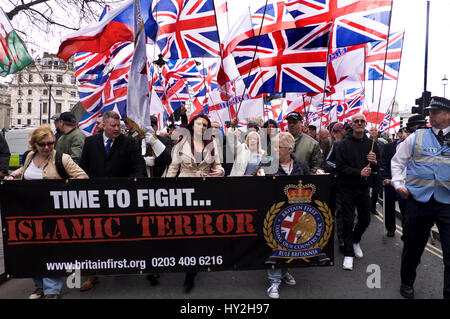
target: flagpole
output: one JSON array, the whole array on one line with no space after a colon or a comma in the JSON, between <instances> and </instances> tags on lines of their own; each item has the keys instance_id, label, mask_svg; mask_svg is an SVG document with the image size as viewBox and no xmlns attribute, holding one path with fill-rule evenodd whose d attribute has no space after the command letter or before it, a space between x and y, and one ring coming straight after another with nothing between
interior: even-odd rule
<instances>
[{"instance_id":1,"label":"flagpole","mask_svg":"<svg viewBox=\"0 0 450 319\"><path fill-rule=\"evenodd\" d=\"M305 114L305 118L307 122L308 120L308 114L306 110L306 107L304 94L302 94L303 103L303 107Z\"/></svg>"},{"instance_id":2,"label":"flagpole","mask_svg":"<svg viewBox=\"0 0 450 319\"><path fill-rule=\"evenodd\" d=\"M405 31L403 31L403 33L402 38L403 36L402 42L400 56L400 61L399 63L398 74L395 89L394 94L394 98L391 112L389 120L388 129L388 136L389 134L390 125L393 114L393 107L395 100L397 92L398 86L398 81L400 73L401 59L402 59L403 47ZM395 131L394 129L394 133L395 135Z\"/></svg>"},{"instance_id":3,"label":"flagpole","mask_svg":"<svg viewBox=\"0 0 450 319\"><path fill-rule=\"evenodd\" d=\"M376 128L378 124L378 119L381 102L383 89L384 84L385 72L387 58L388 52L390 33L392 14L392 4L391 2L391 7L389 19L389 23L387 35L387 41L386 45L384 61L382 78L381 83L380 93L377 111L375 125ZM372 142L371 153L373 150L376 138L373 138ZM378 127L377 130L378 132Z\"/></svg>"},{"instance_id":4,"label":"flagpole","mask_svg":"<svg viewBox=\"0 0 450 319\"><path fill-rule=\"evenodd\" d=\"M221 63L222 70L224 70L223 57L223 53L220 36L219 28L217 20L217 13L215 5L215 1L213 0L212 3L214 12L214 16L216 24L219 48ZM228 91L225 87L225 95L228 103L229 98ZM231 112L228 105L228 110L230 121L232 120L231 116ZM227 21L228 19L228 9L227 11ZM226 26L229 27L229 26L230 25Z\"/></svg>"},{"instance_id":5,"label":"flagpole","mask_svg":"<svg viewBox=\"0 0 450 319\"><path fill-rule=\"evenodd\" d=\"M322 105L320 118L319 119L319 133L322 125L322 119L324 104L326 92L326 88L329 59L331 46L332 32L332 31L334 27L334 19L332 19L331 22L332 23L331 28L329 34L327 51L326 58L326 64L325 75L323 91Z\"/></svg>"},{"instance_id":6,"label":"flagpole","mask_svg":"<svg viewBox=\"0 0 450 319\"><path fill-rule=\"evenodd\" d=\"M256 44L253 57L251 63L248 76L247 75L247 80L245 84L244 89L240 103L238 109L236 113L236 116L237 118L241 107L249 81L253 66L254 61L256 56L257 49L259 45L259 42L262 31L264 21L267 7L268 1L269 0L266 0L265 7L264 5L264 10L259 31L256 42Z\"/></svg>"}]
</instances>

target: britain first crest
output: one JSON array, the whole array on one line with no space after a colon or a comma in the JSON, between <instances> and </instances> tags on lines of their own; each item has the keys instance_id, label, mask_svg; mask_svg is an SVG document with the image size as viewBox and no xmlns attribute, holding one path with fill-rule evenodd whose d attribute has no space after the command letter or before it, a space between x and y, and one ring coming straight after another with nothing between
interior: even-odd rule
<instances>
[{"instance_id":1,"label":"britain first crest","mask_svg":"<svg viewBox=\"0 0 450 319\"><path fill-rule=\"evenodd\" d=\"M264 236L269 247L273 249L273 254L265 263L275 263L280 259L289 259L285 262L290 262L295 259L302 259L306 261L316 256L319 261L331 260L323 251L329 240L332 232L333 219L330 209L326 203L319 201L314 201L314 206L310 204L316 188L313 184L303 185L301 179L297 185L286 185L284 192L288 199L287 207L284 202L280 202L273 205L267 213L264 222Z\"/></svg>"}]
</instances>

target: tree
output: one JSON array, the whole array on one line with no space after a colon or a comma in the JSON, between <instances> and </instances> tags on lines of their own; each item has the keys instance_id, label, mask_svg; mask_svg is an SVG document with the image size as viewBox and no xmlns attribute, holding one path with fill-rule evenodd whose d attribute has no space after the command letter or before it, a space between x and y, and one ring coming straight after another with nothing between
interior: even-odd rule
<instances>
[{"instance_id":1,"label":"tree","mask_svg":"<svg viewBox=\"0 0 450 319\"><path fill-rule=\"evenodd\" d=\"M44 51L55 53L60 43L60 39L65 35L91 23L98 21L99 16L106 4L113 8L117 7L126 0L113 0L109 1L105 0L2 0L2 7L15 29L26 44L32 55L35 51L40 53Z\"/></svg>"}]
</instances>

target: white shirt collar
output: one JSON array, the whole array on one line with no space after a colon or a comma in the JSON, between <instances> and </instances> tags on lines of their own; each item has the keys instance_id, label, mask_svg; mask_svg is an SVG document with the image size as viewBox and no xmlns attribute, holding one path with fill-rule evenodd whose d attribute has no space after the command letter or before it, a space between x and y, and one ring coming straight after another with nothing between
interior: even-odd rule
<instances>
[{"instance_id":1,"label":"white shirt collar","mask_svg":"<svg viewBox=\"0 0 450 319\"><path fill-rule=\"evenodd\" d=\"M449 133L450 129L450 127L446 127L448 128L442 129L444 136L448 133ZM438 134L440 130L441 129L439 129L432 127L432 129L436 136L437 134L438 136Z\"/></svg>"}]
</instances>

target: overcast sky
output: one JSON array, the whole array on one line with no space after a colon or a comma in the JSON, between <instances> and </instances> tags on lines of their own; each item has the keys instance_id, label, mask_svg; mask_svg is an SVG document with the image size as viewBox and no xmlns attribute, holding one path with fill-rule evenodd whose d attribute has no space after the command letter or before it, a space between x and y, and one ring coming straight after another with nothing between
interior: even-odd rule
<instances>
[{"instance_id":1,"label":"overcast sky","mask_svg":"<svg viewBox=\"0 0 450 319\"><path fill-rule=\"evenodd\" d=\"M416 98L420 97L424 88L424 67L425 45L426 11L426 0L394 0L394 5L391 26L391 33L405 30L405 38L396 98L401 109L409 110L414 103ZM450 45L450 20L448 16L450 12L450 0L430 0L429 46L427 91L432 91L432 95L444 95L442 79L445 75L450 76L450 62L448 56ZM242 8L249 5L254 9L264 4L266 0L228 0L231 22L242 13ZM383 96L393 96L395 89L395 81L384 81ZM48 44L46 52L56 53L60 42L58 38L54 41L44 41ZM372 83L366 84L367 98L372 99ZM380 91L382 81L377 81L375 84L376 100ZM63 30L56 33L60 36L70 33ZM447 89L446 97L450 97L450 88ZM13 21L13 25L17 25L18 21ZM11 8L5 8L6 12Z\"/></svg>"}]
</instances>

